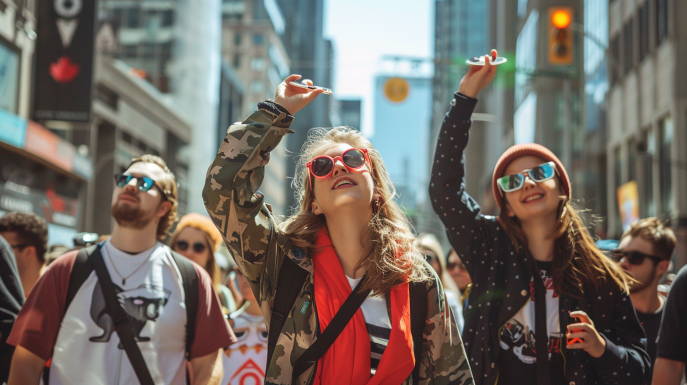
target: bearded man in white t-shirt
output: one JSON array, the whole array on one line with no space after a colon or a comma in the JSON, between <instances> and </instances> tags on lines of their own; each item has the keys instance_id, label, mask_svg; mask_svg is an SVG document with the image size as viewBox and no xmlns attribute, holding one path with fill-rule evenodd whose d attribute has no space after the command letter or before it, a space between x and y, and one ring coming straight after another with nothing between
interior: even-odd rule
<instances>
[{"instance_id":1,"label":"bearded man in white t-shirt","mask_svg":"<svg viewBox=\"0 0 687 385\"><path fill-rule=\"evenodd\" d=\"M115 176L115 187L112 199L112 215L115 221L111 238L100 246L100 254L114 286L118 301L134 325L136 344L140 350L149 373L155 384L185 385L188 376L193 384L218 384L222 377L221 351L236 340L225 319L208 275L201 266L193 265L198 283L197 310L194 318L193 341L187 345L186 335L187 317L184 288L180 269L168 247L160 242L176 219L177 190L174 176L160 157L145 155L134 159L124 173ZM16 322L7 342L16 346L10 372L9 385L39 385L45 363L50 360L49 385L88 384L139 384L138 378L105 309L105 298L96 273L92 271L69 300L67 292L78 252L71 252L57 259L36 284Z\"/></svg>"}]
</instances>

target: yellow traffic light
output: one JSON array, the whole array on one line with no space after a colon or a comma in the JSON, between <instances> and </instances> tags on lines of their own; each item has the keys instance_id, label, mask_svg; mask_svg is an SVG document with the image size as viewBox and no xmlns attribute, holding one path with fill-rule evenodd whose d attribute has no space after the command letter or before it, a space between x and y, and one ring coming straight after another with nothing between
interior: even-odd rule
<instances>
[{"instance_id":1,"label":"yellow traffic light","mask_svg":"<svg viewBox=\"0 0 687 385\"><path fill-rule=\"evenodd\" d=\"M572 30L573 16L573 12L572 8L566 7L555 7L549 9L550 32L549 33L549 63L557 65L569 65L573 63L574 55L574 43Z\"/></svg>"}]
</instances>

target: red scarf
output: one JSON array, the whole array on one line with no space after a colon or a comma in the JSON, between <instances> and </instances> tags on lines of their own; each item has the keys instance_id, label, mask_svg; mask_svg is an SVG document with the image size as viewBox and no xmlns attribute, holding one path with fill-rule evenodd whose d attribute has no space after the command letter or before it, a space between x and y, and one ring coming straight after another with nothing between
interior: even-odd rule
<instances>
[{"instance_id":1,"label":"red scarf","mask_svg":"<svg viewBox=\"0 0 687 385\"><path fill-rule=\"evenodd\" d=\"M362 310L358 309L341 333L318 362L314 385L333 384L368 385L399 385L412 374L415 364L412 335L410 323L410 303L408 282L392 287L390 295L390 319L392 327L388 344L382 356L375 375L371 377L370 371L371 342L367 330ZM335 250L332 245L327 229L323 228L317 235L315 252L313 257L315 302L320 330L324 331L352 291Z\"/></svg>"}]
</instances>

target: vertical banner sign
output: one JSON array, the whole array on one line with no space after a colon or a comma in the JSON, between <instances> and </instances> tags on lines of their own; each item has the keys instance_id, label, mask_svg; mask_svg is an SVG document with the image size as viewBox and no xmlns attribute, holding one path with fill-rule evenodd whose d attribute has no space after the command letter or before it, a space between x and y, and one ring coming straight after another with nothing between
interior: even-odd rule
<instances>
[{"instance_id":1,"label":"vertical banner sign","mask_svg":"<svg viewBox=\"0 0 687 385\"><path fill-rule=\"evenodd\" d=\"M36 120L89 121L91 111L91 92L93 72L94 31L96 0L39 0L37 4L37 36L34 87L34 107L33 116Z\"/></svg>"}]
</instances>

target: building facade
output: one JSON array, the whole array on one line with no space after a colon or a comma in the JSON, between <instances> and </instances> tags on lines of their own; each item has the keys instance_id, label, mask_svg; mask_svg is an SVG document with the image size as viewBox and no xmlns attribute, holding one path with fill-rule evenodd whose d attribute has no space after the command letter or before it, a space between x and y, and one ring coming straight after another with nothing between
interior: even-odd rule
<instances>
[{"instance_id":1,"label":"building facade","mask_svg":"<svg viewBox=\"0 0 687 385\"><path fill-rule=\"evenodd\" d=\"M374 117L374 133L371 139L374 145L381 154L386 168L398 192L397 200L415 226L424 221L427 214L424 210L424 204L427 200L427 187L429 182L427 146L417 145L429 142L429 132L431 93L431 61L427 59L399 57L388 57L382 65L382 72L375 76L373 105ZM397 87L407 90L398 92L393 89Z\"/></svg>"},{"instance_id":2,"label":"building facade","mask_svg":"<svg viewBox=\"0 0 687 385\"><path fill-rule=\"evenodd\" d=\"M608 231L611 235L619 235L623 228L623 222L628 216L627 207L636 209L640 217L657 216L670 221L678 236L677 266L687 263L687 187L687 154L684 150L687 140L687 87L680 73L687 64L687 52L683 49L687 36L687 27L681 22L687 15L687 3L680 1L659 0L625 1L612 0L609 6L609 55L618 59L615 65L610 65L610 90L608 94L608 138L606 149L608 154L606 175ZM618 202L619 188L634 180L638 197Z\"/></svg>"},{"instance_id":3,"label":"building facade","mask_svg":"<svg viewBox=\"0 0 687 385\"><path fill-rule=\"evenodd\" d=\"M243 120L254 111L258 102L273 97L277 86L290 73L290 62L282 39L285 32L285 17L278 3L274 0L224 0L222 4L222 54L223 66L226 70L225 75L234 74L235 83L242 82L240 115L235 115L233 121ZM271 204L275 215L284 216L288 211L288 200L290 195L287 159L287 137L283 143L271 152L269 165L266 169L261 191L265 193L267 201Z\"/></svg>"}]
</instances>

